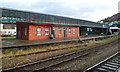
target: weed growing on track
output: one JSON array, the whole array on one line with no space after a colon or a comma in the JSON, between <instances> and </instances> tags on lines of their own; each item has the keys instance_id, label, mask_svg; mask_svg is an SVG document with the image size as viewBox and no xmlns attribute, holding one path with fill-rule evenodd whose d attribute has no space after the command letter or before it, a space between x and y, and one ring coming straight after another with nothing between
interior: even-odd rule
<instances>
[{"instance_id":1,"label":"weed growing on track","mask_svg":"<svg viewBox=\"0 0 120 72\"><path fill-rule=\"evenodd\" d=\"M3 50L3 57L12 56L23 54L31 53L35 52L46 51L53 49L59 49L69 47L81 45L83 44L72 42L70 43L58 44L43 46L36 46L32 47L32 46L24 49L18 50L20 49L9 49ZM104 41L114 39L118 37L119 36L115 36L115 37L106 38L101 40L96 41L96 44L98 42L99 44L100 41ZM87 43L94 43L93 39L91 42L91 40L88 42L84 43L85 46Z\"/></svg>"}]
</instances>

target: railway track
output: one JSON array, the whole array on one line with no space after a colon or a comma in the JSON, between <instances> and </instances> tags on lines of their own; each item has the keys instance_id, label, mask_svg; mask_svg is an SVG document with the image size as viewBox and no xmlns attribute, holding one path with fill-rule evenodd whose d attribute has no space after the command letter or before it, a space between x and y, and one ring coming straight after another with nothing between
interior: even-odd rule
<instances>
[{"instance_id":1,"label":"railway track","mask_svg":"<svg viewBox=\"0 0 120 72\"><path fill-rule=\"evenodd\" d=\"M108 46L108 45L112 45L111 46L115 44L116 43L118 43L118 40L113 40L115 41L112 41L106 44L101 45L96 47L90 48L86 50L78 51L67 54L62 55L55 57L50 58L45 60L40 61L28 64L16 67L3 70L4 72L8 72L6 71L11 72L22 71L20 70L24 71L22 70L27 71L37 71L44 70L53 66L56 66L63 63L76 59L89 54L95 51L97 51Z\"/></svg>"},{"instance_id":2,"label":"railway track","mask_svg":"<svg viewBox=\"0 0 120 72\"><path fill-rule=\"evenodd\" d=\"M113 55L109 57L97 64L91 67L84 71L85 72L120 72L120 51L118 52Z\"/></svg>"}]
</instances>

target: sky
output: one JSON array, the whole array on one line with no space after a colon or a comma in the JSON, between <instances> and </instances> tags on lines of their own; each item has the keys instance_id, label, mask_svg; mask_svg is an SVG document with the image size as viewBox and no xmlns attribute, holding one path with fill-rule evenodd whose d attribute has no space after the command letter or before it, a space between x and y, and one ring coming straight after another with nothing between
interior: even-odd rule
<instances>
[{"instance_id":1,"label":"sky","mask_svg":"<svg viewBox=\"0 0 120 72\"><path fill-rule=\"evenodd\" d=\"M96 22L100 20L111 16L117 13L118 13L118 4L119 0L0 0L0 7L5 8L11 8L13 9L22 10L36 12L40 13L49 14L55 15L68 17L80 19L92 21Z\"/></svg>"}]
</instances>

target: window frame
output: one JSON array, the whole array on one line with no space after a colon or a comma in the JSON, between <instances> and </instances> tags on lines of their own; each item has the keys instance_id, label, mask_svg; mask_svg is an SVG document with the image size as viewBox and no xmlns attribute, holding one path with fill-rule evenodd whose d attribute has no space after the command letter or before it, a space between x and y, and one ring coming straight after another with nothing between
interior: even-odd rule
<instances>
[{"instance_id":1,"label":"window frame","mask_svg":"<svg viewBox=\"0 0 120 72\"><path fill-rule=\"evenodd\" d=\"M42 29L43 28L39 27L37 29L37 35L42 35Z\"/></svg>"},{"instance_id":2,"label":"window frame","mask_svg":"<svg viewBox=\"0 0 120 72\"><path fill-rule=\"evenodd\" d=\"M24 35L27 36L27 28L24 28L24 32L25 30Z\"/></svg>"},{"instance_id":3,"label":"window frame","mask_svg":"<svg viewBox=\"0 0 120 72\"><path fill-rule=\"evenodd\" d=\"M45 35L49 35L49 27L46 27L45 30Z\"/></svg>"},{"instance_id":4,"label":"window frame","mask_svg":"<svg viewBox=\"0 0 120 72\"><path fill-rule=\"evenodd\" d=\"M71 28L68 28L68 33L70 36L71 32Z\"/></svg>"},{"instance_id":5,"label":"window frame","mask_svg":"<svg viewBox=\"0 0 120 72\"><path fill-rule=\"evenodd\" d=\"M73 34L76 34L76 28L73 28Z\"/></svg>"},{"instance_id":6,"label":"window frame","mask_svg":"<svg viewBox=\"0 0 120 72\"><path fill-rule=\"evenodd\" d=\"M58 27L58 34L61 35L62 35L62 28L60 27Z\"/></svg>"}]
</instances>

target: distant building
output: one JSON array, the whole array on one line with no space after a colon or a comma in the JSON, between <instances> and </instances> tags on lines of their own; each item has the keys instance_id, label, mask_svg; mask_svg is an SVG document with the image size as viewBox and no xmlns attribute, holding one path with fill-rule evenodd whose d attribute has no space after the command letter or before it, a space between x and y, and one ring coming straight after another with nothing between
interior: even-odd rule
<instances>
[{"instance_id":1,"label":"distant building","mask_svg":"<svg viewBox=\"0 0 120 72\"><path fill-rule=\"evenodd\" d=\"M1 29L0 27L1 31L1 35L16 35L16 25L8 24L1 24Z\"/></svg>"}]
</instances>

